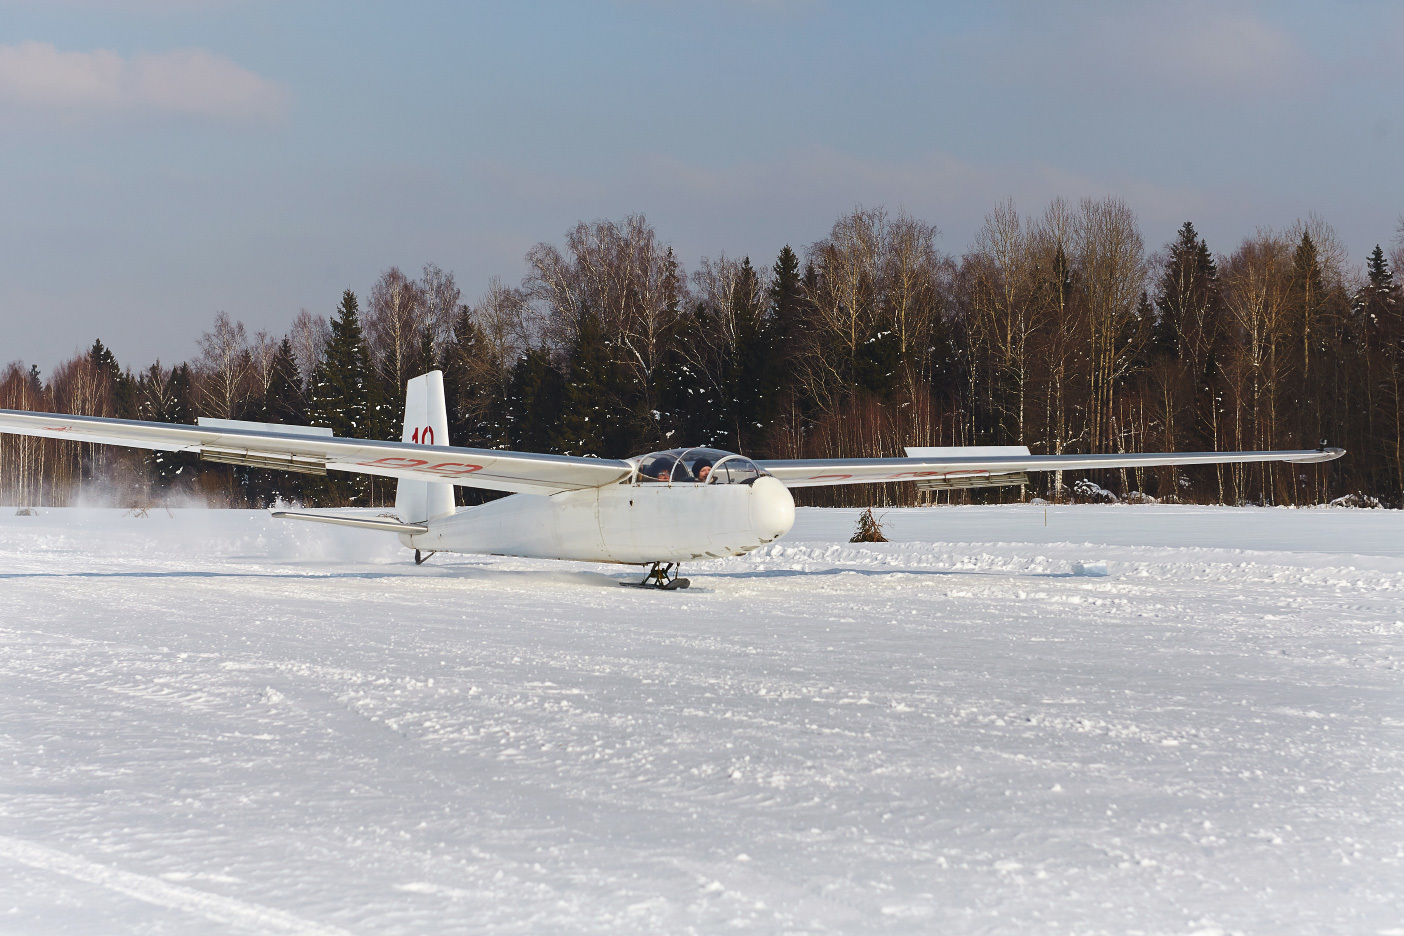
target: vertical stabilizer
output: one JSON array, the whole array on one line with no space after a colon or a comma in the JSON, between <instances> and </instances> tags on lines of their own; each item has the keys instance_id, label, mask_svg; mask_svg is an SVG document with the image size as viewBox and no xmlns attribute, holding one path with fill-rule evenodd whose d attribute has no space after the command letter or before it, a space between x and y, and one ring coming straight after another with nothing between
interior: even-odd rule
<instances>
[{"instance_id":1,"label":"vertical stabilizer","mask_svg":"<svg viewBox=\"0 0 1404 936\"><path fill-rule=\"evenodd\" d=\"M446 407L442 371L435 370L407 381L405 419L402 438L404 444L449 445ZM454 513L454 485L401 479L397 484L396 511L406 523L418 523Z\"/></svg>"}]
</instances>

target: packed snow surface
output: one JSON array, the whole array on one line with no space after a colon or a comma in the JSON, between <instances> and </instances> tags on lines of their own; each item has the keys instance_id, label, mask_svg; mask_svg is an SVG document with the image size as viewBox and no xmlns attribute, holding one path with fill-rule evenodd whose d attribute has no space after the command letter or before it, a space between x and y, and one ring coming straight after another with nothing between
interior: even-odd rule
<instances>
[{"instance_id":1,"label":"packed snow surface","mask_svg":"<svg viewBox=\"0 0 1404 936\"><path fill-rule=\"evenodd\" d=\"M689 567L690 591L621 589L635 569L441 554L418 568L392 535L274 520L261 512L49 510L0 522L0 932L374 934L511 933L887 933L1404 934L1404 514L1389 511L1014 506L893 510L882 516L891 544L847 544L857 512L803 510L790 538L743 558Z\"/></svg>"}]
</instances>

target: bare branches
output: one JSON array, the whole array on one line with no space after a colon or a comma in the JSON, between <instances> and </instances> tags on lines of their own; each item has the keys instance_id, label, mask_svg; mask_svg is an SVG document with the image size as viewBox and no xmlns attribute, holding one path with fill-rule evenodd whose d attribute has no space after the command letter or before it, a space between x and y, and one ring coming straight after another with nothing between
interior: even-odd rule
<instances>
[{"instance_id":1,"label":"bare branches","mask_svg":"<svg viewBox=\"0 0 1404 936\"><path fill-rule=\"evenodd\" d=\"M309 389L314 371L321 360L331 334L327 320L324 316L310 314L306 308L300 310L292 324L288 337L304 392Z\"/></svg>"},{"instance_id":2,"label":"bare branches","mask_svg":"<svg viewBox=\"0 0 1404 936\"><path fill-rule=\"evenodd\" d=\"M419 285L423 297L426 325L429 334L433 359L437 360L452 337L455 320L462 308L462 293L455 280L453 273L444 271L434 263L424 265Z\"/></svg>"},{"instance_id":3,"label":"bare branches","mask_svg":"<svg viewBox=\"0 0 1404 936\"><path fill-rule=\"evenodd\" d=\"M388 388L400 393L420 360L421 350L432 333L425 288L419 283L410 279L396 267L391 267L383 272L370 291L369 303L363 322L374 365Z\"/></svg>"},{"instance_id":4,"label":"bare branches","mask_svg":"<svg viewBox=\"0 0 1404 936\"><path fill-rule=\"evenodd\" d=\"M202 335L198 342L202 353L199 363L202 388L202 408L211 415L221 418L235 418L243 393L245 380L252 367L246 331L242 322L232 322L224 311L219 311L216 316L213 328Z\"/></svg>"},{"instance_id":5,"label":"bare branches","mask_svg":"<svg viewBox=\"0 0 1404 936\"><path fill-rule=\"evenodd\" d=\"M567 234L564 252L550 244L538 244L527 253L529 271L523 285L528 295L541 306L546 321L545 338L557 350L571 346L577 338L576 330L586 309L597 317L616 349L617 363L625 367L643 390L645 408L651 408L656 374L665 357L668 337L680 314L685 284L683 271L669 248L659 243L655 231L643 215L630 215L620 223L605 221L579 224Z\"/></svg>"}]
</instances>

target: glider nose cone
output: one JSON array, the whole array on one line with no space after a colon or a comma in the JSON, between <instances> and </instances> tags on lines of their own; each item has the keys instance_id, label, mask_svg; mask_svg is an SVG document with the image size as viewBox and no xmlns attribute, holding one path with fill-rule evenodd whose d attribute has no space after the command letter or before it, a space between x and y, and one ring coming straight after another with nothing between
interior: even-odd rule
<instances>
[{"instance_id":1,"label":"glider nose cone","mask_svg":"<svg viewBox=\"0 0 1404 936\"><path fill-rule=\"evenodd\" d=\"M782 536L790 530L795 520L795 505L789 490L779 481L772 477L760 477L751 486L751 518L753 530L762 543L770 542Z\"/></svg>"}]
</instances>

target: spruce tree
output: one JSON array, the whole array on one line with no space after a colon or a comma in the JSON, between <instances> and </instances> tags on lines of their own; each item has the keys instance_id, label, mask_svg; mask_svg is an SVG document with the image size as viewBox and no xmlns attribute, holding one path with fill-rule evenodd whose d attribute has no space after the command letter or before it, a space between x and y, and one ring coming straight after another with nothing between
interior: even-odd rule
<instances>
[{"instance_id":1,"label":"spruce tree","mask_svg":"<svg viewBox=\"0 0 1404 936\"><path fill-rule=\"evenodd\" d=\"M1198 235L1192 223L1187 220L1179 230L1175 241L1170 246L1168 259L1158 279L1155 300L1157 312L1152 330L1152 355L1176 359L1193 352L1183 345L1195 342L1208 309L1217 301L1217 266L1205 243Z\"/></svg>"},{"instance_id":2,"label":"spruce tree","mask_svg":"<svg viewBox=\"0 0 1404 936\"><path fill-rule=\"evenodd\" d=\"M548 453L557 453L558 424L564 407L565 381L544 350L534 348L523 354L514 367L508 391L506 420L508 433L512 447L521 451Z\"/></svg>"},{"instance_id":3,"label":"spruce tree","mask_svg":"<svg viewBox=\"0 0 1404 936\"><path fill-rule=\"evenodd\" d=\"M158 361L133 379L135 418L159 422L183 424L194 422L193 381L189 366L183 363L166 374ZM145 456L146 475L154 488L165 489L182 480L192 482L199 465L198 456L189 453L158 451L150 451Z\"/></svg>"},{"instance_id":4,"label":"spruce tree","mask_svg":"<svg viewBox=\"0 0 1404 936\"><path fill-rule=\"evenodd\" d=\"M1380 246L1376 245L1366 262L1367 284L1354 296L1353 309L1359 331L1365 338L1365 344L1370 353L1398 354L1404 341L1404 303L1401 303L1400 288L1397 283Z\"/></svg>"},{"instance_id":5,"label":"spruce tree","mask_svg":"<svg viewBox=\"0 0 1404 936\"><path fill-rule=\"evenodd\" d=\"M805 314L804 284L801 276L799 258L787 244L782 249L773 268L773 274L769 291L770 305L770 317L773 323L773 337L777 353L777 366L783 376L788 376L784 363L792 359L797 349L798 340L803 331Z\"/></svg>"},{"instance_id":6,"label":"spruce tree","mask_svg":"<svg viewBox=\"0 0 1404 936\"><path fill-rule=\"evenodd\" d=\"M310 425L331 428L335 436L371 439L372 424L378 415L368 354L358 314L358 303L355 295L349 288L345 292L330 324L330 336L321 359L314 370L309 396L308 413ZM333 506L370 503L375 495L374 480L362 475L348 477L309 477L300 480L305 499Z\"/></svg>"},{"instance_id":7,"label":"spruce tree","mask_svg":"<svg viewBox=\"0 0 1404 936\"><path fill-rule=\"evenodd\" d=\"M656 378L658 416L654 420L654 442L641 443L640 448L666 445L714 445L731 448L730 434L734 425L730 408L723 405L722 397L731 399L727 373L720 373L720 388L698 371L698 362L708 359L713 335L708 333L715 325L700 305L676 319L667 344L668 352Z\"/></svg>"},{"instance_id":8,"label":"spruce tree","mask_svg":"<svg viewBox=\"0 0 1404 936\"><path fill-rule=\"evenodd\" d=\"M732 444L739 451L755 454L778 414L781 371L776 362L777 334L777 318L772 312L748 299L756 294L757 275L747 257L743 261L738 287L739 296L735 302L737 341L730 405L734 424ZM782 262L777 260L777 274ZM797 260L790 250L790 258ZM793 272L797 280L797 267Z\"/></svg>"},{"instance_id":9,"label":"spruce tree","mask_svg":"<svg viewBox=\"0 0 1404 936\"><path fill-rule=\"evenodd\" d=\"M262 403L263 419L270 422L292 425L306 425L307 409L302 389L302 381L290 341L285 336L275 353L269 384Z\"/></svg>"},{"instance_id":10,"label":"spruce tree","mask_svg":"<svg viewBox=\"0 0 1404 936\"><path fill-rule=\"evenodd\" d=\"M566 381L564 409L556 429L556 448L564 454L601 456L605 454L610 442L614 441L611 423L618 402L613 399L613 365L602 323L594 311L585 306L579 314L569 361L569 374Z\"/></svg>"},{"instance_id":11,"label":"spruce tree","mask_svg":"<svg viewBox=\"0 0 1404 936\"><path fill-rule=\"evenodd\" d=\"M119 418L133 419L140 418L137 414L136 384L132 376L122 370L114 354L99 340L95 340L89 352L89 360L93 367L106 375L111 387L113 415Z\"/></svg>"},{"instance_id":12,"label":"spruce tree","mask_svg":"<svg viewBox=\"0 0 1404 936\"><path fill-rule=\"evenodd\" d=\"M350 289L344 291L342 299L330 323L331 334L324 353L313 374L309 412L313 426L330 427L337 436L367 438L372 412L370 370L367 350L358 315L358 300Z\"/></svg>"},{"instance_id":13,"label":"spruce tree","mask_svg":"<svg viewBox=\"0 0 1404 936\"><path fill-rule=\"evenodd\" d=\"M1392 305L1398 302L1399 285L1395 282L1394 275L1382 250L1381 246L1377 244L1367 260L1368 288L1376 301L1386 305Z\"/></svg>"}]
</instances>

